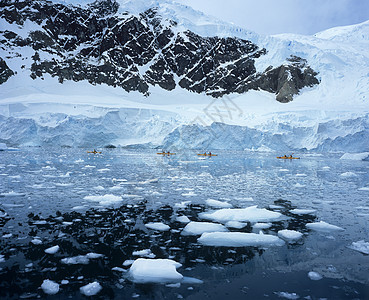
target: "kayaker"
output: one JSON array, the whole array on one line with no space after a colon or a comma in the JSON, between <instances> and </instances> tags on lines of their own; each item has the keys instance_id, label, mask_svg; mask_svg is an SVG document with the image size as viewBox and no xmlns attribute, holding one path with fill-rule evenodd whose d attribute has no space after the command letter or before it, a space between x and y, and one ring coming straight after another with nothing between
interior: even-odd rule
<instances>
[{"instance_id":1,"label":"kayaker","mask_svg":"<svg viewBox=\"0 0 369 300\"><path fill-rule=\"evenodd\" d=\"M212 154L210 151L208 155L211 156Z\"/></svg>"}]
</instances>

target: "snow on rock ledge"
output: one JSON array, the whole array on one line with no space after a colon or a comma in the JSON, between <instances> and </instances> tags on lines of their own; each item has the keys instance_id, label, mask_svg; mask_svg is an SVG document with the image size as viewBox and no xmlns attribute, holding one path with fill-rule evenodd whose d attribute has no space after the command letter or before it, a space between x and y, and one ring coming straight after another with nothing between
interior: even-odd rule
<instances>
[{"instance_id":1,"label":"snow on rock ledge","mask_svg":"<svg viewBox=\"0 0 369 300\"><path fill-rule=\"evenodd\" d=\"M247 233L239 232L214 232L212 233L204 233L198 240L198 242L204 245L211 246L237 247L245 247L250 246L259 247L280 246L284 246L284 241L276 236L264 234Z\"/></svg>"},{"instance_id":2,"label":"snow on rock ledge","mask_svg":"<svg viewBox=\"0 0 369 300\"><path fill-rule=\"evenodd\" d=\"M130 268L128 273L130 280L136 283L176 283L182 281L183 277L176 269L182 266L181 264L172 260L168 259L146 259L140 258L135 260Z\"/></svg>"}]
</instances>

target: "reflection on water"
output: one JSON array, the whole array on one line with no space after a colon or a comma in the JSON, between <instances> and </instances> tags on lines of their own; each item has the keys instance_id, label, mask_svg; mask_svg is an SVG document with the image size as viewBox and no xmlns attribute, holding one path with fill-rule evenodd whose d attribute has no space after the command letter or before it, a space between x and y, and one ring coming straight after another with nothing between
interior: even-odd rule
<instances>
[{"instance_id":1,"label":"reflection on water","mask_svg":"<svg viewBox=\"0 0 369 300\"><path fill-rule=\"evenodd\" d=\"M1 153L0 170L0 256L0 297L14 299L44 297L44 293L39 289L44 279L50 279L61 284L61 289L55 298L82 298L78 288L96 280L104 287L97 297L123 299L139 296L143 299L173 299L182 297L190 299L222 299L226 297L277 298L287 293L314 298L354 298L365 299L368 295L368 261L366 256L347 248L351 243L368 237L369 204L367 192L358 189L369 184L368 163L340 161L335 157L307 156L298 161L278 161L274 155L251 153L223 152L217 157L199 160L194 153L189 152L175 157L159 157L149 151L135 152L108 149L103 155L88 155L81 150L62 148L62 153L37 149L28 150ZM284 216L262 232L274 235L281 229L297 230L305 235L295 243L287 243L282 247L264 249L255 247L209 247L197 243L198 236L182 236L181 231L185 225L175 220L177 216L186 216L192 221L201 221L199 213L213 209L204 203L209 198L225 201L237 209L255 205L282 213ZM203 284L184 284L174 287L162 285L134 284L126 277L129 266L125 261L138 258L133 252L145 249L156 258L169 258L181 263L180 273L203 280ZM309 231L304 225L321 220L343 227L345 231L337 233L322 233ZM104 256L86 260L86 264L64 264L61 259L86 255L88 253L98 253ZM88 196L118 195L122 200L103 205L89 200ZM154 231L143 226L150 222L161 222L170 226L170 231ZM322 280L313 283L306 274L313 270L324 276ZM260 233L249 222L246 227L229 231ZM314 214L293 214L291 209L316 209ZM45 249L56 245L61 248L53 255L45 253ZM355 175L344 175L349 171Z\"/></svg>"}]
</instances>

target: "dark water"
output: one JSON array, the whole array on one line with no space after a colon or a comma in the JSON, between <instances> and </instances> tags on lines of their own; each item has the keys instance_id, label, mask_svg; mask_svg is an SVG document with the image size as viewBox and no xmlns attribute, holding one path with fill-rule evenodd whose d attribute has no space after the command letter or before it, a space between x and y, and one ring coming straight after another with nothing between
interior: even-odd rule
<instances>
[{"instance_id":1,"label":"dark water","mask_svg":"<svg viewBox=\"0 0 369 300\"><path fill-rule=\"evenodd\" d=\"M63 149L45 150L32 148L11 152L0 152L0 250L3 260L0 264L0 297L4 299L32 298L73 299L86 298L79 291L80 287L97 280L103 288L94 298L128 299L132 298L145 299L262 299L274 299L299 297L309 299L369 299L369 256L348 248L354 242L361 240L369 241L369 191L359 189L369 185L369 162L339 160L339 155L322 156L303 154L300 161L282 161L275 159L276 154L258 153L222 152L210 159L199 159L194 152L181 153L172 157L157 156L154 151L105 150L102 155L87 154L83 149ZM185 225L176 221L176 216L185 215L193 221L204 221L197 217L199 213L210 209L204 202L210 198L229 202L235 207L243 208L253 205L280 212L287 217L273 224L263 233L276 235L280 229L293 229L305 234L297 243L265 249L254 247L208 247L197 243L197 237L182 236L180 232ZM127 277L128 266L122 266L123 261L136 259L132 252L149 248L156 258L170 258L182 264L178 271L185 276L203 280L202 284L186 283L173 287L157 284L134 284ZM321 220L342 227L344 231L328 233L309 231L304 224ZM103 254L98 258L90 259L88 264L65 265L60 261L65 258L92 253ZM47 296L40 287L45 278L61 284L59 294ZM114 203L101 203L88 200L88 196L108 195L122 196L122 201ZM161 232L148 229L143 225L149 222L163 222L171 227L171 231ZM315 209L315 214L298 216L289 211L294 208ZM306 274L310 271L318 272L324 279L312 281ZM59 244L60 249L55 255L46 254L43 250ZM230 231L259 232L249 224L244 229ZM43 242L39 245L32 244L35 238Z\"/></svg>"}]
</instances>

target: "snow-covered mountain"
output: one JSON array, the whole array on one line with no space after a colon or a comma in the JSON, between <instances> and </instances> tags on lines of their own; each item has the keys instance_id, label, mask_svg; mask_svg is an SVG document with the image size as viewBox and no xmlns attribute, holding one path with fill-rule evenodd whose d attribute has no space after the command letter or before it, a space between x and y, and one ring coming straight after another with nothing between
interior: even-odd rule
<instances>
[{"instance_id":1,"label":"snow-covered mountain","mask_svg":"<svg viewBox=\"0 0 369 300\"><path fill-rule=\"evenodd\" d=\"M190 148L285 149L298 149L344 151L365 150L369 145L361 139L368 136L369 53L368 48L369 22L351 26L331 29L312 36L287 35L263 36L207 16L188 7L169 0L151 1L52 1L17 1L7 0L0 3L0 141L10 146L29 145L101 146L151 143L159 145L164 141L166 147Z\"/></svg>"}]
</instances>

